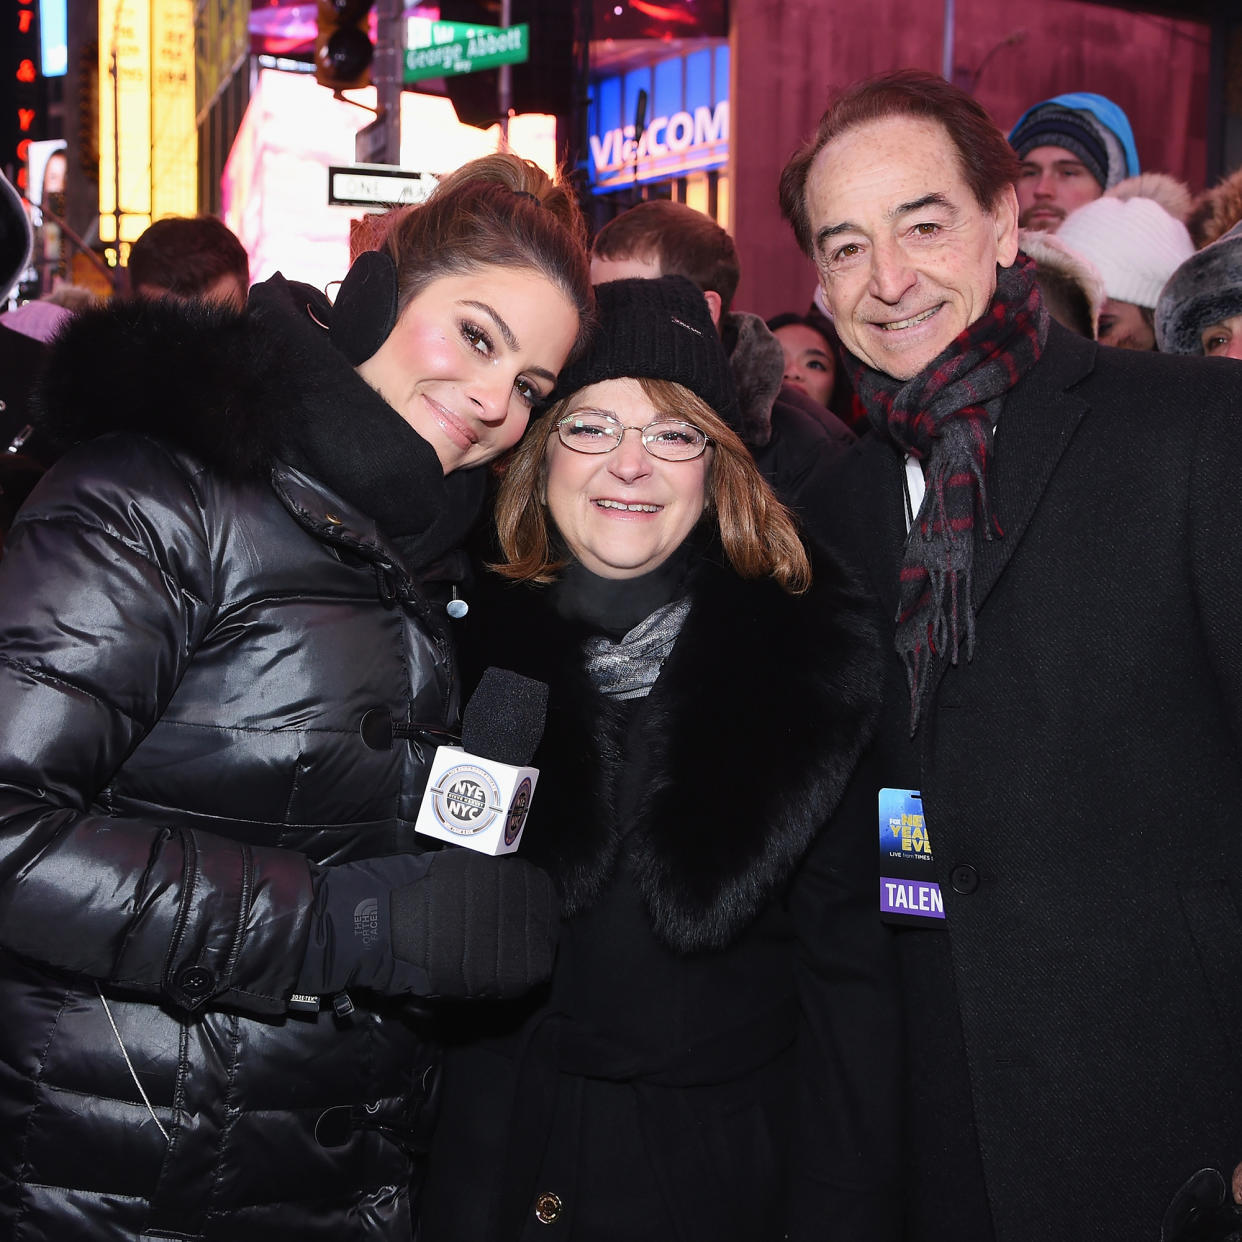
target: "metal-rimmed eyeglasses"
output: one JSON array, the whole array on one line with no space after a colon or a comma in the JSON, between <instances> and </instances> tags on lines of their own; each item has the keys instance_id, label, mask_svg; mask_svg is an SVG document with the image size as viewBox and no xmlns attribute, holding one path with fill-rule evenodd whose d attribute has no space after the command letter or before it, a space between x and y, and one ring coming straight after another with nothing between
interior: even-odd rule
<instances>
[{"instance_id":1,"label":"metal-rimmed eyeglasses","mask_svg":"<svg viewBox=\"0 0 1242 1242\"><path fill-rule=\"evenodd\" d=\"M580 410L565 416L557 422L556 429L562 444L575 451L588 454L605 454L617 448L628 430L638 431L645 450L658 459L669 461L687 461L700 457L710 442L709 436L692 423L665 417L658 418L643 426L624 425L612 414L602 411Z\"/></svg>"}]
</instances>

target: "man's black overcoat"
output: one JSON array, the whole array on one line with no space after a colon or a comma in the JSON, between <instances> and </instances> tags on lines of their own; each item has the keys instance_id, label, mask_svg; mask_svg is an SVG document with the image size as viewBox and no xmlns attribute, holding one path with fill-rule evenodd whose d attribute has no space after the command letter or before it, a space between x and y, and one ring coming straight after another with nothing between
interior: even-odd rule
<instances>
[{"instance_id":1,"label":"man's black overcoat","mask_svg":"<svg viewBox=\"0 0 1242 1242\"><path fill-rule=\"evenodd\" d=\"M895 930L906 998L908 1237L919 1242L1156 1239L1164 1208L1181 1181L1206 1164L1231 1167L1242 1155L1242 560L1242 366L1213 360L1169 358L1099 348L1054 326L1043 357L1004 402L988 487L1004 537L977 542L973 573L978 633L973 657L938 669L935 694L912 740L905 675L891 646L904 523L903 459L877 434L859 443L820 530L831 524L880 597L888 657L885 720L837 818L878 843L877 790L884 786L922 790L936 874L944 895L947 930Z\"/></svg>"}]
</instances>

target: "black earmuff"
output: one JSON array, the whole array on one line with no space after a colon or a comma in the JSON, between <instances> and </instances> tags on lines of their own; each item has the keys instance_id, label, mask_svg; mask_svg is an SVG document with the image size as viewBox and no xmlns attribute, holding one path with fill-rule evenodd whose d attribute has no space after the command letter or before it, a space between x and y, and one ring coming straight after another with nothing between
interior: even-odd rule
<instances>
[{"instance_id":1,"label":"black earmuff","mask_svg":"<svg viewBox=\"0 0 1242 1242\"><path fill-rule=\"evenodd\" d=\"M387 253L367 250L356 259L341 284L333 306L329 336L332 343L345 357L352 366L358 366L376 353L395 327L398 313L398 281L396 265Z\"/></svg>"}]
</instances>

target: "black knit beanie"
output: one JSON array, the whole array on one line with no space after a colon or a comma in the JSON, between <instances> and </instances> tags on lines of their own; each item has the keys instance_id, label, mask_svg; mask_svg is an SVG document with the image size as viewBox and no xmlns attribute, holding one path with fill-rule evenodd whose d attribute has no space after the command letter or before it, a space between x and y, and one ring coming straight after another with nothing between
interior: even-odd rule
<instances>
[{"instance_id":1,"label":"black knit beanie","mask_svg":"<svg viewBox=\"0 0 1242 1242\"><path fill-rule=\"evenodd\" d=\"M653 379L676 382L698 395L734 430L741 434L741 412L730 363L701 291L685 276L671 275L653 279L623 279L596 286L597 328L586 354L561 370L553 400L562 399L597 382L616 378Z\"/></svg>"}]
</instances>

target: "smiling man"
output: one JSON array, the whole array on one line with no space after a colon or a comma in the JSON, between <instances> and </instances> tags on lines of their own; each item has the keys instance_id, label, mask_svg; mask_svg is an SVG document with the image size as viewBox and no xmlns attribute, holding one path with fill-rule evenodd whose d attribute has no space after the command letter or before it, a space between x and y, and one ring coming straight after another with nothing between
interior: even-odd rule
<instances>
[{"instance_id":1,"label":"smiling man","mask_svg":"<svg viewBox=\"0 0 1242 1242\"><path fill-rule=\"evenodd\" d=\"M887 1031L861 1000L830 899L823 904L822 957L808 964L856 1020L874 1066L865 1093L882 1100L884 1070L901 1064L900 1187L864 1229L814 1211L817 1194L863 1185L863 1165L834 1138L851 1095L840 1090L837 1047L807 1049L802 1173L794 1193L793 1239L901 1236L905 1242L1007 1242L1158 1237L1167 1205L1204 1165L1231 1169L1242 1152L1242 838L1234 822L1242 797L1242 633L1242 513L1234 478L1242 449L1236 364L1103 349L1048 321L1029 261L1018 250L1017 157L981 107L957 88L930 74L905 70L853 86L833 104L782 174L781 206L817 272L873 430L847 458L819 516L875 593L889 657L881 729L831 830L863 874L901 972L905 1030ZM1165 1226L1165 1242L1185 1237L1181 1202ZM886 1158L877 1111L870 1164Z\"/></svg>"}]
</instances>

